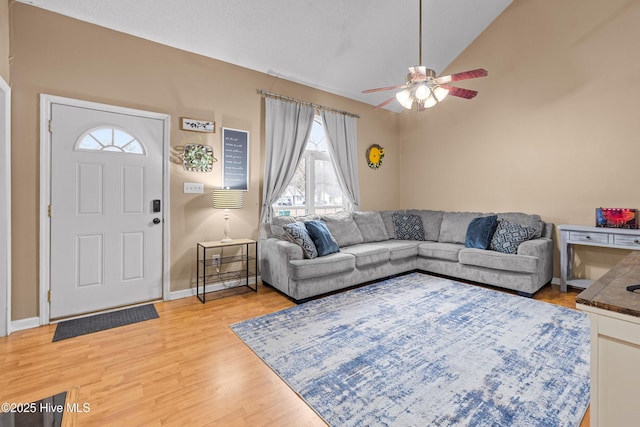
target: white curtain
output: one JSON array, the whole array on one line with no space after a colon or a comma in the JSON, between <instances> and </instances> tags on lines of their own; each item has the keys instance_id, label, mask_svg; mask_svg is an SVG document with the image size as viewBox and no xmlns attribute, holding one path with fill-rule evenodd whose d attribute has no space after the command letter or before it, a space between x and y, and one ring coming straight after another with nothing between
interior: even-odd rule
<instances>
[{"instance_id":1,"label":"white curtain","mask_svg":"<svg viewBox=\"0 0 640 427\"><path fill-rule=\"evenodd\" d=\"M265 97L265 108L266 156L263 189L263 203L261 213L261 223L270 223L274 215L273 205L284 192L295 173L296 168L303 154L312 128L314 117L314 108L311 106Z\"/></svg>"},{"instance_id":2,"label":"white curtain","mask_svg":"<svg viewBox=\"0 0 640 427\"><path fill-rule=\"evenodd\" d=\"M358 173L357 150L357 137L356 118L343 114L334 113L329 111L323 110L321 114L326 134L328 138L329 153L333 162L340 185L344 195L347 199L346 208L350 211L359 211L360 197Z\"/></svg>"}]
</instances>

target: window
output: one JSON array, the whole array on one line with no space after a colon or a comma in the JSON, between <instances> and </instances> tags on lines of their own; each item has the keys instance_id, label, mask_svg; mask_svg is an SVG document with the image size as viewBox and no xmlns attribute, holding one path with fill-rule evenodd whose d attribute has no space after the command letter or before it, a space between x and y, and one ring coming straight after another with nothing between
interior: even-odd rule
<instances>
[{"instance_id":1,"label":"window","mask_svg":"<svg viewBox=\"0 0 640 427\"><path fill-rule=\"evenodd\" d=\"M276 216L296 216L315 213L322 214L340 211L344 209L342 192L331 160L328 151L327 141L321 117L316 115L305 152L296 170L295 174L284 193L273 206Z\"/></svg>"},{"instance_id":2,"label":"window","mask_svg":"<svg viewBox=\"0 0 640 427\"><path fill-rule=\"evenodd\" d=\"M80 137L76 145L76 150L85 151L103 151L118 152L130 154L145 154L144 145L134 137L125 131L114 127L98 127L87 132Z\"/></svg>"}]
</instances>

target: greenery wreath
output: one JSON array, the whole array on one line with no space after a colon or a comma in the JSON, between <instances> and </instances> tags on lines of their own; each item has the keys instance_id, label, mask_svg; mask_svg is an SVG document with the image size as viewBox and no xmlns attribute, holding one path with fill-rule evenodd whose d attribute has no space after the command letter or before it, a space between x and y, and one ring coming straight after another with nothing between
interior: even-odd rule
<instances>
[{"instance_id":1,"label":"greenery wreath","mask_svg":"<svg viewBox=\"0 0 640 427\"><path fill-rule=\"evenodd\" d=\"M183 166L185 170L199 172L211 172L213 168L213 164L216 160L213 153L213 148L209 146L197 144L186 144L182 155L183 161Z\"/></svg>"}]
</instances>

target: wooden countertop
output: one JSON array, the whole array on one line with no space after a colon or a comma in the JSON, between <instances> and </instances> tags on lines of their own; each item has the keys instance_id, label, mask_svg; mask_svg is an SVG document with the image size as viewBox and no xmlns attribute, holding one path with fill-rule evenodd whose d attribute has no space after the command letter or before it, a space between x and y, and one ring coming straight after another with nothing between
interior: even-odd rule
<instances>
[{"instance_id":1,"label":"wooden countertop","mask_svg":"<svg viewBox=\"0 0 640 427\"><path fill-rule=\"evenodd\" d=\"M640 284L640 252L634 250L618 264L576 297L576 303L633 316L640 317L640 291L632 292L627 291L626 287L630 285Z\"/></svg>"}]
</instances>

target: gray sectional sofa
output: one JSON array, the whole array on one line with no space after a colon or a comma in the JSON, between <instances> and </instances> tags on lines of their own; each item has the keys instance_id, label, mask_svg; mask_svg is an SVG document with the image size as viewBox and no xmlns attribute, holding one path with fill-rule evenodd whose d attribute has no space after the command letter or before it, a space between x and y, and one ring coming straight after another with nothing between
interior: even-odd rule
<instances>
[{"instance_id":1,"label":"gray sectional sofa","mask_svg":"<svg viewBox=\"0 0 640 427\"><path fill-rule=\"evenodd\" d=\"M418 270L514 290L524 296L531 296L552 279L553 244L552 239L553 225L542 221L539 215L516 213L491 214L476 212L450 212L427 210L401 210L395 211L343 212L319 216L313 214L302 217L276 217L262 234L259 253L262 281L298 301L397 274ZM524 230L527 234L514 253L504 253L497 250L469 247L470 224L485 220L495 214L499 225L514 225L520 231ZM285 229L292 230L287 224L319 220L324 223L339 247L339 252L308 259L309 253ZM492 238L492 246L504 227L499 227Z\"/></svg>"}]
</instances>

